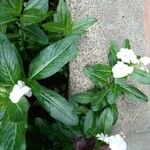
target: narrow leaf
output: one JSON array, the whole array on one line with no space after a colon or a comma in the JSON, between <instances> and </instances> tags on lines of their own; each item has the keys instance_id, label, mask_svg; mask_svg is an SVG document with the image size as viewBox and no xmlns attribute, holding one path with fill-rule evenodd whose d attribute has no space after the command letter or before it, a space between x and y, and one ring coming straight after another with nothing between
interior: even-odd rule
<instances>
[{"instance_id":1,"label":"narrow leaf","mask_svg":"<svg viewBox=\"0 0 150 150\"><path fill-rule=\"evenodd\" d=\"M108 57L109 63L112 67L113 66L117 63L117 56L116 58L117 54L118 50L119 52L119 48L117 44L118 43L112 42L110 48L109 49L109 53Z\"/></svg>"},{"instance_id":2,"label":"narrow leaf","mask_svg":"<svg viewBox=\"0 0 150 150\"><path fill-rule=\"evenodd\" d=\"M43 11L45 14L48 10L48 0L29 0L24 10L25 10L25 11L30 9L33 8L39 9Z\"/></svg>"},{"instance_id":3,"label":"narrow leaf","mask_svg":"<svg viewBox=\"0 0 150 150\"><path fill-rule=\"evenodd\" d=\"M106 104L107 97L108 89L104 89L100 91L98 97L97 95L97 100L96 98L94 102L93 100L92 107L93 111L99 111L103 109L106 105L107 103Z\"/></svg>"},{"instance_id":4,"label":"narrow leaf","mask_svg":"<svg viewBox=\"0 0 150 150\"><path fill-rule=\"evenodd\" d=\"M125 39L123 44L123 48L131 49L131 47L129 39Z\"/></svg>"},{"instance_id":5,"label":"narrow leaf","mask_svg":"<svg viewBox=\"0 0 150 150\"><path fill-rule=\"evenodd\" d=\"M99 123L101 131L101 132L105 134L110 132L111 129L113 124L114 120L113 114L110 108L106 108L102 113L100 116Z\"/></svg>"},{"instance_id":6,"label":"narrow leaf","mask_svg":"<svg viewBox=\"0 0 150 150\"><path fill-rule=\"evenodd\" d=\"M143 102L147 102L148 101L148 97L141 91L133 86L128 84L121 84L123 85L119 85L123 88L121 89L122 91L123 92L132 99L138 101Z\"/></svg>"},{"instance_id":7,"label":"narrow leaf","mask_svg":"<svg viewBox=\"0 0 150 150\"><path fill-rule=\"evenodd\" d=\"M94 113L92 110L89 110L86 115L84 121L83 130L84 128L84 133L86 134L89 129L93 129L94 127L95 120Z\"/></svg>"},{"instance_id":8,"label":"narrow leaf","mask_svg":"<svg viewBox=\"0 0 150 150\"><path fill-rule=\"evenodd\" d=\"M117 100L121 94L121 92L118 85L113 83L110 87L107 95L107 102L111 105L117 102Z\"/></svg>"},{"instance_id":9,"label":"narrow leaf","mask_svg":"<svg viewBox=\"0 0 150 150\"><path fill-rule=\"evenodd\" d=\"M63 33L64 33L65 29L58 23L53 22L49 22L45 24L43 24L44 29L50 32Z\"/></svg>"},{"instance_id":10,"label":"narrow leaf","mask_svg":"<svg viewBox=\"0 0 150 150\"><path fill-rule=\"evenodd\" d=\"M39 79L43 79L50 76L54 74L58 71L67 63L73 58L76 56L77 50L76 46L74 44L77 42L78 36L70 36L66 38L65 38L62 40L58 41L58 42L47 47L47 48L40 52L40 54L32 61L30 65L29 76L30 78Z\"/></svg>"},{"instance_id":11,"label":"narrow leaf","mask_svg":"<svg viewBox=\"0 0 150 150\"><path fill-rule=\"evenodd\" d=\"M8 112L10 121L15 122L20 122L24 120L24 115L26 114L27 116L27 113L29 106L27 99L23 97L19 102L19 103L16 104L10 103L8 107Z\"/></svg>"},{"instance_id":12,"label":"narrow leaf","mask_svg":"<svg viewBox=\"0 0 150 150\"><path fill-rule=\"evenodd\" d=\"M45 19L45 16L42 11L41 11L37 9L34 8L30 9L24 12L21 17L21 21L24 26L34 24L36 24L40 22Z\"/></svg>"},{"instance_id":13,"label":"narrow leaf","mask_svg":"<svg viewBox=\"0 0 150 150\"><path fill-rule=\"evenodd\" d=\"M69 101L75 103L84 104L88 104L98 99L98 97L100 92L94 89L90 89L92 90L89 90L83 93L78 93L73 95L69 97Z\"/></svg>"},{"instance_id":14,"label":"narrow leaf","mask_svg":"<svg viewBox=\"0 0 150 150\"><path fill-rule=\"evenodd\" d=\"M70 103L57 93L53 91L49 90L44 87L40 86L38 83L32 82L30 84L31 88L32 86L33 93L36 97L37 99L46 111L54 118L59 121L65 123L63 124L74 126L78 124L78 116L77 116L73 107Z\"/></svg>"},{"instance_id":15,"label":"narrow leaf","mask_svg":"<svg viewBox=\"0 0 150 150\"><path fill-rule=\"evenodd\" d=\"M138 82L144 84L150 84L150 73L149 72L145 72L145 71L139 69L135 69L133 73L130 75L131 77L132 78Z\"/></svg>"},{"instance_id":16,"label":"narrow leaf","mask_svg":"<svg viewBox=\"0 0 150 150\"><path fill-rule=\"evenodd\" d=\"M97 22L97 20L93 18L85 18L83 19L82 19L73 23L72 32L75 34L82 34L82 33L86 32L87 29L95 23Z\"/></svg>"},{"instance_id":17,"label":"narrow leaf","mask_svg":"<svg viewBox=\"0 0 150 150\"><path fill-rule=\"evenodd\" d=\"M85 69L83 71L86 76L96 85L102 87L107 85L108 79L110 76L111 78L112 72L111 67L109 65L99 64L95 64L97 65L93 65L85 67Z\"/></svg>"},{"instance_id":18,"label":"narrow leaf","mask_svg":"<svg viewBox=\"0 0 150 150\"><path fill-rule=\"evenodd\" d=\"M54 16L54 22L57 22L58 23L65 29L66 33L70 31L72 27L72 19L71 14L64 0L59 0L59 2L56 13Z\"/></svg>"},{"instance_id":19,"label":"narrow leaf","mask_svg":"<svg viewBox=\"0 0 150 150\"><path fill-rule=\"evenodd\" d=\"M46 45L44 44L48 44L49 41L48 37L44 32L44 31L37 26L35 25L29 25L31 26L26 26L24 29L24 30L26 33L27 37L31 38L30 39L30 40L35 41L37 42Z\"/></svg>"},{"instance_id":20,"label":"narrow leaf","mask_svg":"<svg viewBox=\"0 0 150 150\"><path fill-rule=\"evenodd\" d=\"M16 83L16 81L20 79L22 74L21 62L19 61L20 59L17 51L13 44L12 45L8 39L7 39L5 35L1 34L0 35L0 71L1 69L0 78L0 83L8 85L11 85Z\"/></svg>"},{"instance_id":21,"label":"narrow leaf","mask_svg":"<svg viewBox=\"0 0 150 150\"><path fill-rule=\"evenodd\" d=\"M27 119L25 115L27 114L24 115L24 119L23 121L18 123L10 121L9 119L9 115L7 114L6 114L3 119L2 122L0 133L0 149L3 150L24 150L26 149L25 134L27 123Z\"/></svg>"}]
</instances>

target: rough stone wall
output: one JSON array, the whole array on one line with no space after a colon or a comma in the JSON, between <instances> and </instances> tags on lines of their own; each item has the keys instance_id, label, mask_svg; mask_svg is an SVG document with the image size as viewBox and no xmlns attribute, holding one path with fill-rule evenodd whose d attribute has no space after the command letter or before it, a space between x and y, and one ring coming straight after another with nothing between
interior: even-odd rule
<instances>
[{"instance_id":1,"label":"rough stone wall","mask_svg":"<svg viewBox=\"0 0 150 150\"><path fill-rule=\"evenodd\" d=\"M73 15L74 19L79 19L85 17L93 17L99 20L92 28L90 28L88 33L82 38L81 43L79 47L80 51L78 56L76 60L70 63L70 94L74 93L81 92L88 89L92 86L91 82L86 78L82 72L83 68L88 64L101 63L107 63L107 56L109 44L112 39L117 42L121 45L124 39L126 38L130 39L133 49L138 53L143 54L145 53L144 48L144 35L143 26L144 28L143 21L143 0L67 0L67 2ZM114 132L124 132L128 136L141 133L150 132L150 102L146 104L135 103L131 100L125 99L118 103L120 113L119 120L117 124L114 128ZM149 88L141 85L136 85L139 87L145 92L149 95ZM139 148L134 150L147 150Z\"/></svg>"}]
</instances>

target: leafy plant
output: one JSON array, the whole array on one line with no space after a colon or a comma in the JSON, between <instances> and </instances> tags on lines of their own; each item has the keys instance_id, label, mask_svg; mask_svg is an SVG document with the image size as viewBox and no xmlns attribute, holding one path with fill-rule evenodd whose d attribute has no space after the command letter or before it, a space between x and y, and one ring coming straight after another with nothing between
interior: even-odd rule
<instances>
[{"instance_id":1,"label":"leafy plant","mask_svg":"<svg viewBox=\"0 0 150 150\"><path fill-rule=\"evenodd\" d=\"M49 9L49 0L31 0L27 1L19 0L0 0L0 47L0 67L1 71L0 76L0 149L9 150L21 150L26 149L26 141L30 142L25 136L27 129L28 122L32 121L32 128L34 127L33 122L28 114L34 105L42 106L45 111L44 113L50 115L47 118L51 120L50 124L59 125L60 132L63 132L63 128L64 124L70 128L79 124L79 120L73 105L62 96L54 90L49 90L50 85L46 84L46 86L41 85L44 81L45 83L49 82L49 77L61 71L68 62L76 57L78 51L77 47L80 36L83 32L79 31L79 25L81 30L85 32L87 28L96 22L96 20L91 18L81 20L80 23L74 23L71 18L71 14L64 1L60 0L57 9L55 13ZM31 88L33 96L30 99L23 96L18 103L13 103L10 98L10 94L15 89L18 80L24 81L27 86ZM38 128L39 126L39 122L35 121ZM15 93L18 95L19 91Z\"/></svg>"},{"instance_id":2,"label":"leafy plant","mask_svg":"<svg viewBox=\"0 0 150 150\"><path fill-rule=\"evenodd\" d=\"M136 65L134 65L135 68L131 75L121 78L114 78L113 71L112 71L115 64L116 64L118 63L116 62L121 60L117 58L117 54L119 51L119 46L114 42L113 41L109 49L109 54L108 56L109 64L99 64L89 65L85 67L83 71L86 76L92 81L95 86L95 87L89 90L82 93L78 93L69 97L69 100L74 106L75 107L79 117L80 123L79 125L82 130L82 135L85 137L90 137L95 139L96 135L99 133L109 134L112 128L112 126L116 123L119 114L117 106L118 99L121 100L123 99L121 97L126 95L130 99L136 101L143 102L147 102L148 98L144 93L134 86L129 84L127 80L129 76L134 79L140 83L147 84L149 84L149 81L150 73L147 71L139 69L139 63ZM123 46L125 48L129 50L131 49L130 43L129 40L125 40ZM104 143L100 143L98 144L96 141L95 149L99 149L98 145ZM129 67L132 65L131 63ZM123 71L125 70L121 70L119 71ZM82 108L84 108L84 112L83 110Z\"/></svg>"}]
</instances>

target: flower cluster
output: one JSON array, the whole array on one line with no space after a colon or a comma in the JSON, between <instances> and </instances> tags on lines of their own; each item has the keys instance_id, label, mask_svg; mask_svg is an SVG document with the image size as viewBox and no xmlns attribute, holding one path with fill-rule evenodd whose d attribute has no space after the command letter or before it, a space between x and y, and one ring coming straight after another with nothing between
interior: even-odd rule
<instances>
[{"instance_id":1,"label":"flower cluster","mask_svg":"<svg viewBox=\"0 0 150 150\"><path fill-rule=\"evenodd\" d=\"M122 61L118 61L116 65L114 65L112 69L114 79L115 78L119 78L126 77L128 75L133 73L135 67L136 68L143 70L147 72L149 72L148 68L147 67L148 64L150 64L150 58L148 57L142 57L138 58L138 57L134 52L132 49L121 48L119 52L118 52L116 57L120 60Z\"/></svg>"},{"instance_id":2,"label":"flower cluster","mask_svg":"<svg viewBox=\"0 0 150 150\"><path fill-rule=\"evenodd\" d=\"M26 86L24 82L19 80L17 83L18 84L15 84L11 92L9 97L12 103L18 103L20 99L24 96L32 97L30 96L32 96L32 92L30 87Z\"/></svg>"},{"instance_id":3,"label":"flower cluster","mask_svg":"<svg viewBox=\"0 0 150 150\"><path fill-rule=\"evenodd\" d=\"M110 149L113 150L126 150L127 149L127 145L123 138L118 134L110 136L106 135L105 136L102 132L102 134L97 134L97 136L96 136L98 140L99 140L106 143L107 144L108 144Z\"/></svg>"}]
</instances>

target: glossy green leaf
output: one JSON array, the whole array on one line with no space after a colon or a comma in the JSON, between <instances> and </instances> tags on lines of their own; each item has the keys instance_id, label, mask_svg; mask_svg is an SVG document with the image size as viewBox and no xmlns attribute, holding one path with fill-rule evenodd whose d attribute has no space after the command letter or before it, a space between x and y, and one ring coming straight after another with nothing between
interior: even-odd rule
<instances>
[{"instance_id":1,"label":"glossy green leaf","mask_svg":"<svg viewBox=\"0 0 150 150\"><path fill-rule=\"evenodd\" d=\"M129 39L125 39L123 44L123 48L131 49L131 47Z\"/></svg>"},{"instance_id":2,"label":"glossy green leaf","mask_svg":"<svg viewBox=\"0 0 150 150\"><path fill-rule=\"evenodd\" d=\"M107 109L103 109L105 110L101 113L99 121L101 132L105 134L110 132L111 129L113 124L114 120L113 114L110 108L105 108Z\"/></svg>"},{"instance_id":3,"label":"glossy green leaf","mask_svg":"<svg viewBox=\"0 0 150 150\"><path fill-rule=\"evenodd\" d=\"M124 84L120 85L122 89L121 88L122 92L123 92L129 97L134 100L137 101L143 102L147 102L148 101L148 97L141 91L133 86L128 84Z\"/></svg>"},{"instance_id":4,"label":"glossy green leaf","mask_svg":"<svg viewBox=\"0 0 150 150\"><path fill-rule=\"evenodd\" d=\"M111 105L117 102L118 99L121 94L121 92L119 88L120 88L117 84L113 83L110 87L108 92L107 95L107 102Z\"/></svg>"},{"instance_id":5,"label":"glossy green leaf","mask_svg":"<svg viewBox=\"0 0 150 150\"><path fill-rule=\"evenodd\" d=\"M16 16L20 14L22 9L23 1L24 0L0 0L0 16L4 17L1 15L9 15Z\"/></svg>"},{"instance_id":6,"label":"glossy green leaf","mask_svg":"<svg viewBox=\"0 0 150 150\"><path fill-rule=\"evenodd\" d=\"M132 78L138 82L144 84L150 84L150 73L139 69L135 69L133 73L130 75L131 77Z\"/></svg>"},{"instance_id":7,"label":"glossy green leaf","mask_svg":"<svg viewBox=\"0 0 150 150\"><path fill-rule=\"evenodd\" d=\"M31 88L32 86L33 93L36 97L37 99L43 107L52 117L61 122L62 122L67 125L71 125L74 126L78 124L78 116L77 116L73 107L66 99L61 96L57 93L53 91L47 89L41 86L38 83L32 82L30 84Z\"/></svg>"},{"instance_id":8,"label":"glossy green leaf","mask_svg":"<svg viewBox=\"0 0 150 150\"><path fill-rule=\"evenodd\" d=\"M94 112L91 110L89 110L86 115L84 121L83 129L85 134L87 133L88 129L90 129L94 128L95 119Z\"/></svg>"},{"instance_id":9,"label":"glossy green leaf","mask_svg":"<svg viewBox=\"0 0 150 150\"><path fill-rule=\"evenodd\" d=\"M89 90L83 93L78 93L73 95L69 97L69 101L73 103L86 104L88 104L94 101L95 99L96 101L98 97L100 92L94 89L90 89L92 90Z\"/></svg>"},{"instance_id":10,"label":"glossy green leaf","mask_svg":"<svg viewBox=\"0 0 150 150\"><path fill-rule=\"evenodd\" d=\"M16 104L10 103L8 107L8 112L10 121L15 122L20 122L24 120L24 115L26 114L27 116L27 113L29 106L27 99L24 97Z\"/></svg>"},{"instance_id":11,"label":"glossy green leaf","mask_svg":"<svg viewBox=\"0 0 150 150\"><path fill-rule=\"evenodd\" d=\"M35 41L44 45L47 44L48 44L49 40L48 37L44 32L44 31L37 26L35 25L29 25L31 26L26 26L24 29L25 32L27 36L30 40Z\"/></svg>"},{"instance_id":12,"label":"glossy green leaf","mask_svg":"<svg viewBox=\"0 0 150 150\"><path fill-rule=\"evenodd\" d=\"M43 24L44 29L50 32L63 33L65 32L65 29L58 23L53 22L49 22L45 24Z\"/></svg>"},{"instance_id":13,"label":"glossy green leaf","mask_svg":"<svg viewBox=\"0 0 150 150\"><path fill-rule=\"evenodd\" d=\"M24 114L24 119L23 121L18 123L10 121L9 118L8 114L6 114L3 119L2 122L0 133L0 149L3 150L25 150L26 148L25 135L26 125L27 120L25 115Z\"/></svg>"},{"instance_id":14,"label":"glossy green leaf","mask_svg":"<svg viewBox=\"0 0 150 150\"><path fill-rule=\"evenodd\" d=\"M38 79L43 79L50 76L54 74L58 71L67 63L73 58L75 57L77 53L77 49L75 45L73 45L77 42L78 36L70 36L66 38L57 42L56 43L49 46L47 48L40 52L40 54L32 61L30 65L29 76L30 80L31 78Z\"/></svg>"},{"instance_id":15,"label":"glossy green leaf","mask_svg":"<svg viewBox=\"0 0 150 150\"><path fill-rule=\"evenodd\" d=\"M17 51L13 44L12 45L8 39L7 39L5 35L1 34L0 35L0 71L1 69L0 78L0 83L4 84L11 85L15 84L21 77L22 73L21 62L19 61L20 59Z\"/></svg>"},{"instance_id":16,"label":"glossy green leaf","mask_svg":"<svg viewBox=\"0 0 150 150\"><path fill-rule=\"evenodd\" d=\"M86 76L96 85L101 87L106 86L108 82L108 78L111 77L112 73L112 70L110 66L109 65L99 64L95 64L97 65L93 65L85 67L85 69L83 71Z\"/></svg>"},{"instance_id":17,"label":"glossy green leaf","mask_svg":"<svg viewBox=\"0 0 150 150\"><path fill-rule=\"evenodd\" d=\"M43 11L45 14L48 10L48 0L29 0L26 6L25 7L24 11L25 9L25 11L30 9L33 8L39 9Z\"/></svg>"},{"instance_id":18,"label":"glossy green leaf","mask_svg":"<svg viewBox=\"0 0 150 150\"><path fill-rule=\"evenodd\" d=\"M11 22L16 21L16 18L13 17L9 15L4 15L6 14L0 16L0 26L3 26Z\"/></svg>"},{"instance_id":19,"label":"glossy green leaf","mask_svg":"<svg viewBox=\"0 0 150 150\"><path fill-rule=\"evenodd\" d=\"M112 112L114 120L113 123L114 124L117 122L119 114L118 109L116 104L114 104L110 106L110 108Z\"/></svg>"},{"instance_id":20,"label":"glossy green leaf","mask_svg":"<svg viewBox=\"0 0 150 150\"><path fill-rule=\"evenodd\" d=\"M70 11L69 11L67 6L65 2L63 1L65 0L59 0L59 2L56 13L54 16L54 22L57 22L59 24L65 29L67 35L67 32L71 32L70 31L72 27L72 20Z\"/></svg>"},{"instance_id":21,"label":"glossy green leaf","mask_svg":"<svg viewBox=\"0 0 150 150\"><path fill-rule=\"evenodd\" d=\"M97 20L93 18L86 18L82 19L73 23L72 32L72 33L77 34L81 34L85 32L86 32L87 29L95 23L97 22Z\"/></svg>"},{"instance_id":22,"label":"glossy green leaf","mask_svg":"<svg viewBox=\"0 0 150 150\"><path fill-rule=\"evenodd\" d=\"M105 107L107 103L106 104L107 98L108 89L104 89L100 91L98 97L97 95L97 99L94 99L96 100L92 103L92 107L93 111L98 111L103 109L103 107Z\"/></svg>"},{"instance_id":23,"label":"glossy green leaf","mask_svg":"<svg viewBox=\"0 0 150 150\"><path fill-rule=\"evenodd\" d=\"M109 50L108 58L109 62L110 65L113 66L117 63L117 56L116 58L117 54L118 50L119 52L119 48L117 44L118 43L112 42L110 47Z\"/></svg>"},{"instance_id":24,"label":"glossy green leaf","mask_svg":"<svg viewBox=\"0 0 150 150\"><path fill-rule=\"evenodd\" d=\"M28 10L23 13L21 17L21 21L24 26L27 25L36 24L40 22L45 19L45 16L42 11L39 10L34 8L32 8Z\"/></svg>"}]
</instances>

